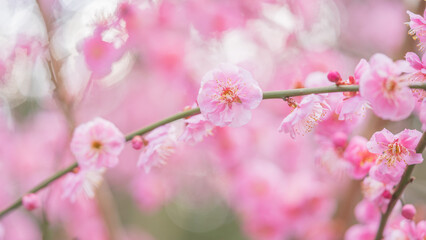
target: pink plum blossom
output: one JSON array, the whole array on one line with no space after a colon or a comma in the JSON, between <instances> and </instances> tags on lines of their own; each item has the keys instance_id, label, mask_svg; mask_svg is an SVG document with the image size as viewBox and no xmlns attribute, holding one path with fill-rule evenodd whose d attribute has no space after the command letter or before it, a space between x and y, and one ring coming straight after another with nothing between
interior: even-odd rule
<instances>
[{"instance_id":1,"label":"pink plum blossom","mask_svg":"<svg viewBox=\"0 0 426 240\"><path fill-rule=\"evenodd\" d=\"M260 103L262 99L262 91L257 83L248 71L235 65L226 64L222 64L217 68L212 70L205 74L202 80L197 100L200 108L201 114L208 120L217 126L224 126L239 127L244 125L250 121L251 117L251 111L249 110L256 108Z\"/></svg>"},{"instance_id":2,"label":"pink plum blossom","mask_svg":"<svg viewBox=\"0 0 426 240\"><path fill-rule=\"evenodd\" d=\"M406 165L418 164L423 161L422 154L416 153L415 148L421 137L421 133L416 130L410 130L406 129L398 134L394 135L386 129L375 133L367 144L367 147L370 152L378 155L377 164L370 169L370 175L378 180L390 183L397 183L404 170Z\"/></svg>"},{"instance_id":3,"label":"pink plum blossom","mask_svg":"<svg viewBox=\"0 0 426 240\"><path fill-rule=\"evenodd\" d=\"M68 199L72 202L74 202L78 199L93 198L95 195L95 189L101 185L103 178L103 173L105 172L105 168L81 168L77 167L72 173L67 174L63 182L63 192L62 197Z\"/></svg>"},{"instance_id":4,"label":"pink plum blossom","mask_svg":"<svg viewBox=\"0 0 426 240\"><path fill-rule=\"evenodd\" d=\"M346 231L344 239L347 240L373 240L376 234L377 229L376 228L374 225L366 225L358 224L351 227Z\"/></svg>"},{"instance_id":5,"label":"pink plum blossom","mask_svg":"<svg viewBox=\"0 0 426 240\"><path fill-rule=\"evenodd\" d=\"M381 215L379 209L375 204L375 203L370 201L366 199L364 199L360 202L359 202L355 208L355 215L358 221L365 224L374 224L381 220L380 219Z\"/></svg>"},{"instance_id":6,"label":"pink plum blossom","mask_svg":"<svg viewBox=\"0 0 426 240\"><path fill-rule=\"evenodd\" d=\"M420 61L420 59L418 55L412 52L408 52L405 56L406 60L410 66L412 68L407 71L410 75L409 76L409 80L413 82L426 82L426 57L425 53ZM417 101L421 101L426 98L426 91L422 89L412 89L414 96L419 100Z\"/></svg>"},{"instance_id":7,"label":"pink plum blossom","mask_svg":"<svg viewBox=\"0 0 426 240\"><path fill-rule=\"evenodd\" d=\"M103 41L102 37L102 33L101 29L97 29L93 35L83 40L81 48L82 51L89 70L92 71L92 76L95 78L101 78L109 74L112 68L112 64L118 60L121 56L121 50L116 49L113 43Z\"/></svg>"},{"instance_id":8,"label":"pink plum blossom","mask_svg":"<svg viewBox=\"0 0 426 240\"><path fill-rule=\"evenodd\" d=\"M330 107L323 98L322 96L312 95L305 96L302 101L298 104L293 105L294 108L292 112L284 118L278 130L280 132L289 133L292 138L294 138L298 135L303 135L311 131L315 125L322 120L330 109Z\"/></svg>"},{"instance_id":9,"label":"pink plum blossom","mask_svg":"<svg viewBox=\"0 0 426 240\"><path fill-rule=\"evenodd\" d=\"M382 211L382 212L387 210L386 209L392 196L391 190L392 192L393 190L393 184L386 184L373 178L374 177L367 176L363 181L361 187L364 198L370 202L374 203L375 206Z\"/></svg>"},{"instance_id":10,"label":"pink plum blossom","mask_svg":"<svg viewBox=\"0 0 426 240\"><path fill-rule=\"evenodd\" d=\"M364 197L368 200L373 201L381 197L386 190L386 185L382 182L374 179L370 177L366 177L363 181L361 186Z\"/></svg>"},{"instance_id":11,"label":"pink plum blossom","mask_svg":"<svg viewBox=\"0 0 426 240\"><path fill-rule=\"evenodd\" d=\"M369 108L368 102L362 97L359 92L347 92L343 93L344 99L340 102L336 108L335 112L339 115L339 120L348 120L352 119L356 116L363 116L367 108ZM365 59L361 59L357 65L354 72L354 77L349 77L349 84L358 84L361 77L369 68L369 64Z\"/></svg>"},{"instance_id":12,"label":"pink plum blossom","mask_svg":"<svg viewBox=\"0 0 426 240\"><path fill-rule=\"evenodd\" d=\"M397 228L393 228L392 230L385 234L385 240L396 240L400 239L419 240L424 240L426 237L426 221L420 221L417 225L414 221L410 220L402 220Z\"/></svg>"},{"instance_id":13,"label":"pink plum blossom","mask_svg":"<svg viewBox=\"0 0 426 240\"><path fill-rule=\"evenodd\" d=\"M31 211L35 209L36 209L41 206L41 201L38 195L34 194L35 193L31 193L24 196L23 195L22 202L23 206L28 210Z\"/></svg>"},{"instance_id":14,"label":"pink plum blossom","mask_svg":"<svg viewBox=\"0 0 426 240\"><path fill-rule=\"evenodd\" d=\"M154 130L145 136L144 139L146 140L147 144L140 155L137 163L138 167L143 167L146 173L149 173L152 167L157 167L166 164L166 160L172 155L175 149L177 141L177 128L173 125L164 125Z\"/></svg>"},{"instance_id":15,"label":"pink plum blossom","mask_svg":"<svg viewBox=\"0 0 426 240\"><path fill-rule=\"evenodd\" d=\"M424 45L426 41L426 22L425 18L417 14L415 14L409 11L407 11L408 16L409 14L410 20L408 24L410 28L409 34L413 36L414 39L418 39L420 41L419 46L423 49L425 45ZM426 13L425 11L424 16Z\"/></svg>"},{"instance_id":16,"label":"pink plum blossom","mask_svg":"<svg viewBox=\"0 0 426 240\"><path fill-rule=\"evenodd\" d=\"M71 143L71 150L77 159L79 165L84 166L107 167L115 167L118 163L118 157L124 147L125 140L124 136L114 124L101 118L96 118L93 120L79 126L75 129Z\"/></svg>"},{"instance_id":17,"label":"pink plum blossom","mask_svg":"<svg viewBox=\"0 0 426 240\"><path fill-rule=\"evenodd\" d=\"M367 72L362 75L360 81L360 93L362 97L369 101L375 114L381 118L395 121L407 118L413 110L415 106L415 99L410 89L407 84L401 76L402 70L400 66L385 55L381 54L374 54L370 60L370 67Z\"/></svg>"},{"instance_id":18,"label":"pink plum blossom","mask_svg":"<svg viewBox=\"0 0 426 240\"><path fill-rule=\"evenodd\" d=\"M213 135L213 130L215 126L202 115L196 115L184 120L185 125L185 129L183 133L180 137L179 140L186 142L190 142L193 143L202 141L204 137L210 136Z\"/></svg>"},{"instance_id":19,"label":"pink plum blossom","mask_svg":"<svg viewBox=\"0 0 426 240\"><path fill-rule=\"evenodd\" d=\"M351 176L356 179L361 179L366 176L370 169L375 163L376 159L376 155L369 152L366 145L368 140L360 136L354 136L351 140L344 152L344 159L350 163L352 168L351 169Z\"/></svg>"}]
</instances>

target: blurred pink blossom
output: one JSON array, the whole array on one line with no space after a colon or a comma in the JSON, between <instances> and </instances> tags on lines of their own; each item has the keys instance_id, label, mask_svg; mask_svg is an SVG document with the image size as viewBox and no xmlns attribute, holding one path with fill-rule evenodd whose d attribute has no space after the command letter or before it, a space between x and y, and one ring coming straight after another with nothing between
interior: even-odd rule
<instances>
[{"instance_id":1,"label":"blurred pink blossom","mask_svg":"<svg viewBox=\"0 0 426 240\"><path fill-rule=\"evenodd\" d=\"M118 60L122 55L120 49L116 49L113 43L105 42L102 38L102 30L96 30L93 35L83 40L81 48L82 51L89 70L92 71L92 77L97 78L101 78L109 74L112 68L112 64Z\"/></svg>"},{"instance_id":2,"label":"blurred pink blossom","mask_svg":"<svg viewBox=\"0 0 426 240\"><path fill-rule=\"evenodd\" d=\"M368 140L363 137L359 136L354 136L351 140L344 152L344 159L350 163L352 167L350 172L352 177L356 179L361 179L366 176L370 169L375 163L376 159L376 155L369 152L366 145Z\"/></svg>"},{"instance_id":3,"label":"blurred pink blossom","mask_svg":"<svg viewBox=\"0 0 426 240\"><path fill-rule=\"evenodd\" d=\"M145 170L146 173L149 173L152 167L157 167L166 164L166 160L172 155L175 149L177 141L178 134L177 129L175 125L168 124L160 127L147 134L144 138L147 144L140 155L137 165Z\"/></svg>"},{"instance_id":4,"label":"blurred pink blossom","mask_svg":"<svg viewBox=\"0 0 426 240\"><path fill-rule=\"evenodd\" d=\"M105 168L76 168L74 172L68 173L63 181L63 191L62 198L68 198L72 203L79 199L92 198L95 196L95 190L101 183L103 179L103 173L105 172Z\"/></svg>"}]
</instances>

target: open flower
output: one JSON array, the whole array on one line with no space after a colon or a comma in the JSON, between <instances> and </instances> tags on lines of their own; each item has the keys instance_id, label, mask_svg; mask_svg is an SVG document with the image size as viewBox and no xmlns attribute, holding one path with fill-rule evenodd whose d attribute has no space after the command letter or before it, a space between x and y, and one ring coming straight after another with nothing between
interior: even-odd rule
<instances>
[{"instance_id":1,"label":"open flower","mask_svg":"<svg viewBox=\"0 0 426 240\"><path fill-rule=\"evenodd\" d=\"M93 198L95 195L95 189L101 185L103 178L103 173L105 172L105 168L83 168L77 167L74 171L68 174L67 175L64 180L63 187L64 191L62 195L63 198L68 198L71 202L75 202L77 199L86 198Z\"/></svg>"},{"instance_id":2,"label":"open flower","mask_svg":"<svg viewBox=\"0 0 426 240\"><path fill-rule=\"evenodd\" d=\"M408 14L410 18L410 22L407 23L410 27L410 29L409 34L413 36L413 39L419 39L420 42L419 45L421 49L424 48L424 45L426 41L426 22L425 18L419 15L413 13L409 11L407 11L407 15Z\"/></svg>"},{"instance_id":3,"label":"open flower","mask_svg":"<svg viewBox=\"0 0 426 240\"><path fill-rule=\"evenodd\" d=\"M92 121L81 125L76 128L71 143L71 150L77 159L78 164L82 166L109 167L114 167L118 162L118 156L124 148L125 139L123 135L114 124L101 118L97 118Z\"/></svg>"},{"instance_id":4,"label":"open flower","mask_svg":"<svg viewBox=\"0 0 426 240\"><path fill-rule=\"evenodd\" d=\"M369 108L368 102L362 97L359 92L345 92L343 94L344 98L338 105L334 111L339 115L338 120L349 120L357 117L358 116L363 116L367 108ZM369 68L369 63L365 59L361 59L356 67L354 72L354 76L349 78L349 84L358 84L361 77Z\"/></svg>"},{"instance_id":5,"label":"open flower","mask_svg":"<svg viewBox=\"0 0 426 240\"><path fill-rule=\"evenodd\" d=\"M401 120L409 116L415 107L415 99L410 89L407 84L401 76L402 71L401 67L385 55L381 54L376 54L371 57L369 70L361 76L360 83L360 93L362 97L369 101L375 114L381 118L396 121Z\"/></svg>"},{"instance_id":6,"label":"open flower","mask_svg":"<svg viewBox=\"0 0 426 240\"><path fill-rule=\"evenodd\" d=\"M407 71L411 74L410 75L408 79L413 82L426 82L426 55L424 54L421 60L418 55L412 52L408 52L405 57L407 62L411 67L411 71ZM419 100L417 101L421 101L426 98L426 92L422 89L412 89L414 96Z\"/></svg>"},{"instance_id":7,"label":"open flower","mask_svg":"<svg viewBox=\"0 0 426 240\"><path fill-rule=\"evenodd\" d=\"M256 108L260 103L262 99L262 91L257 83L253 78L249 72L237 66L226 64L221 64L219 67L209 72L203 77L197 100L202 114L205 118L217 126L228 126L237 127L247 124L251 118L251 111L249 110Z\"/></svg>"},{"instance_id":8,"label":"open flower","mask_svg":"<svg viewBox=\"0 0 426 240\"><path fill-rule=\"evenodd\" d=\"M196 115L184 120L185 124L185 129L183 133L180 137L179 140L192 143L199 142L203 140L203 138L213 134L213 130L215 126L202 115Z\"/></svg>"},{"instance_id":9,"label":"open flower","mask_svg":"<svg viewBox=\"0 0 426 240\"><path fill-rule=\"evenodd\" d=\"M138 167L143 167L146 173L149 173L152 167L160 166L166 164L166 160L173 154L176 146L177 140L177 130L175 126L169 124L160 127L147 134L145 138L144 138L147 144L140 156L138 163L137 162Z\"/></svg>"},{"instance_id":10,"label":"open flower","mask_svg":"<svg viewBox=\"0 0 426 240\"><path fill-rule=\"evenodd\" d=\"M290 133L290 135L293 139L297 135L303 135L311 131L313 127L317 125L325 116L330 109L330 107L323 98L322 96L315 95L311 94L303 98L300 104L292 104L294 110L290 114L285 117L280 126L278 130L280 132Z\"/></svg>"},{"instance_id":11,"label":"open flower","mask_svg":"<svg viewBox=\"0 0 426 240\"><path fill-rule=\"evenodd\" d=\"M102 40L102 30L96 30L93 36L91 36L83 40L81 48L82 51L89 70L92 71L93 78L101 78L111 73L112 69L112 64L118 60L121 56L121 50L115 48L113 43L106 42Z\"/></svg>"},{"instance_id":12,"label":"open flower","mask_svg":"<svg viewBox=\"0 0 426 240\"><path fill-rule=\"evenodd\" d=\"M396 135L394 135L386 129L375 133L367 144L368 150L372 153L378 154L377 165L371 168L370 175L374 178L385 183L391 183L393 184L399 181L399 179L407 165L417 164L423 161L422 154L416 153L415 149L421 137L421 133L416 130L410 130L406 129Z\"/></svg>"},{"instance_id":13,"label":"open flower","mask_svg":"<svg viewBox=\"0 0 426 240\"><path fill-rule=\"evenodd\" d=\"M367 139L360 136L354 136L351 140L344 152L344 159L350 163L352 167L350 172L352 177L356 179L361 179L366 176L370 169L375 163L376 159L376 155L369 152L366 147Z\"/></svg>"}]
</instances>

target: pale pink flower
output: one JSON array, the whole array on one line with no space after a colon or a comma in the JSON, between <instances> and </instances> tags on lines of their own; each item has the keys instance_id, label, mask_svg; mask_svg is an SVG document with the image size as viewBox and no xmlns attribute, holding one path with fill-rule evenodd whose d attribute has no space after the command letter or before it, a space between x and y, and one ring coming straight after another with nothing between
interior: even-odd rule
<instances>
[{"instance_id":1,"label":"pale pink flower","mask_svg":"<svg viewBox=\"0 0 426 240\"><path fill-rule=\"evenodd\" d=\"M383 130L375 133L367 144L367 147L370 152L379 155L377 159L377 165L371 168L370 175L378 180L383 181L386 183L394 183L398 182L401 175L407 165L417 164L423 161L422 154L416 153L415 148L421 137L421 133L416 130L410 130L406 129L396 135L394 135L386 129Z\"/></svg>"},{"instance_id":2,"label":"pale pink flower","mask_svg":"<svg viewBox=\"0 0 426 240\"><path fill-rule=\"evenodd\" d=\"M356 96L348 97L344 98L339 104L336 108L335 112L339 115L338 120L349 120L354 119L354 116L364 116L366 111L369 106L367 101L358 94L354 95Z\"/></svg>"},{"instance_id":3,"label":"pale pink flower","mask_svg":"<svg viewBox=\"0 0 426 240\"><path fill-rule=\"evenodd\" d=\"M75 129L71 144L71 150L77 159L77 162L82 166L109 167L115 167L118 163L118 157L124 147L125 139L123 135L117 127L112 123L101 118L95 118L94 120L79 126Z\"/></svg>"},{"instance_id":4,"label":"pale pink flower","mask_svg":"<svg viewBox=\"0 0 426 240\"><path fill-rule=\"evenodd\" d=\"M324 172L327 176L331 176L337 179L341 179L346 176L350 168L350 164L342 159L342 153L340 148L332 147L326 145L322 145L315 153L315 162Z\"/></svg>"},{"instance_id":5,"label":"pale pink flower","mask_svg":"<svg viewBox=\"0 0 426 240\"><path fill-rule=\"evenodd\" d=\"M399 228L393 229L387 234L386 234L384 239L387 240L397 240L401 239L418 240L424 240L426 237L426 221L420 221L417 225L414 221L410 220L402 220L399 225Z\"/></svg>"},{"instance_id":6,"label":"pale pink flower","mask_svg":"<svg viewBox=\"0 0 426 240\"><path fill-rule=\"evenodd\" d=\"M144 138L147 142L147 144L140 155L137 163L138 167L143 167L146 173L149 173L152 167L160 166L166 164L167 159L173 154L176 146L177 140L177 130L175 126L169 124L157 128L148 134Z\"/></svg>"},{"instance_id":7,"label":"pale pink flower","mask_svg":"<svg viewBox=\"0 0 426 240\"><path fill-rule=\"evenodd\" d=\"M355 208L355 215L358 221L362 223L369 224L369 223L373 224L379 222L380 220L381 215L379 209L374 202L370 201L366 199L364 199L360 202L359 202Z\"/></svg>"},{"instance_id":8,"label":"pale pink flower","mask_svg":"<svg viewBox=\"0 0 426 240\"><path fill-rule=\"evenodd\" d=\"M39 196L34 193L31 193L24 196L23 195L22 202L23 206L28 210L31 211L40 207L41 205L41 201L39 197Z\"/></svg>"},{"instance_id":9,"label":"pale pink flower","mask_svg":"<svg viewBox=\"0 0 426 240\"><path fill-rule=\"evenodd\" d=\"M360 136L354 136L351 140L344 152L343 158L350 163L352 167L350 171L351 175L354 179L361 179L366 176L370 169L375 163L376 159L376 155L369 152L366 145L368 140Z\"/></svg>"},{"instance_id":10,"label":"pale pink flower","mask_svg":"<svg viewBox=\"0 0 426 240\"><path fill-rule=\"evenodd\" d=\"M413 82L426 82L426 57L425 53L420 61L420 59L418 55L412 52L408 52L405 57L407 62L408 62L411 67L412 68L406 71L410 74L408 78L408 79ZM412 91L414 95L418 100L419 101L423 101L426 97L426 91L422 89L412 89Z\"/></svg>"},{"instance_id":11,"label":"pale pink flower","mask_svg":"<svg viewBox=\"0 0 426 240\"><path fill-rule=\"evenodd\" d=\"M303 135L311 131L325 116L330 109L330 107L323 98L322 96L315 95L311 94L303 98L300 104L295 104L293 111L288 115L284 119L279 127L278 131L281 132L289 133L292 138L294 138L298 135Z\"/></svg>"},{"instance_id":12,"label":"pale pink flower","mask_svg":"<svg viewBox=\"0 0 426 240\"><path fill-rule=\"evenodd\" d=\"M382 194L385 190L385 184L370 177L366 177L363 181L361 186L362 188L363 195L364 195L366 199L373 200L382 195Z\"/></svg>"},{"instance_id":13,"label":"pale pink flower","mask_svg":"<svg viewBox=\"0 0 426 240\"><path fill-rule=\"evenodd\" d=\"M370 224L366 225L361 224L357 224L352 226L346 231L344 239L347 240L373 240L375 236L377 231L377 227L373 225Z\"/></svg>"},{"instance_id":14,"label":"pale pink flower","mask_svg":"<svg viewBox=\"0 0 426 240\"><path fill-rule=\"evenodd\" d=\"M395 121L404 119L410 115L415 106L415 100L411 91L406 82L403 82L404 79L400 76L402 72L401 66L394 62L384 54L376 54L371 57L369 70L361 76L360 83L360 93L362 97L369 101L375 114L381 118Z\"/></svg>"},{"instance_id":15,"label":"pale pink flower","mask_svg":"<svg viewBox=\"0 0 426 240\"><path fill-rule=\"evenodd\" d=\"M221 64L219 67L205 74L202 80L197 100L202 114L205 118L217 126L225 126L238 127L244 125L250 121L251 117L251 111L249 110L256 108L260 103L262 99L262 91L257 83L253 78L249 72L244 69L234 65L226 64Z\"/></svg>"},{"instance_id":16,"label":"pale pink flower","mask_svg":"<svg viewBox=\"0 0 426 240\"><path fill-rule=\"evenodd\" d=\"M86 198L93 198L95 195L95 189L101 185L103 178L102 176L105 171L105 168L82 168L78 167L74 172L67 174L64 180L63 185L64 190L62 196L64 198L68 198L71 202L75 202L77 199Z\"/></svg>"},{"instance_id":17,"label":"pale pink flower","mask_svg":"<svg viewBox=\"0 0 426 240\"><path fill-rule=\"evenodd\" d=\"M196 115L184 120L185 125L185 129L183 133L180 137L179 140L186 142L190 142L193 143L202 141L204 137L210 136L213 135L213 130L215 126L202 115Z\"/></svg>"},{"instance_id":18,"label":"pale pink flower","mask_svg":"<svg viewBox=\"0 0 426 240\"><path fill-rule=\"evenodd\" d=\"M388 199L391 194L390 191L392 186L391 185L387 185L382 182L372 178L373 177L367 176L363 181L361 186L362 192L366 200L373 202L378 206L382 206L388 202Z\"/></svg>"},{"instance_id":19,"label":"pale pink flower","mask_svg":"<svg viewBox=\"0 0 426 240\"><path fill-rule=\"evenodd\" d=\"M338 120L348 120L352 119L357 116L363 116L367 108L369 108L368 102L362 97L359 92L348 92L343 94L344 98L338 105L334 111L339 115ZM355 69L354 73L354 77L349 77L349 84L359 84L360 77L365 73L366 73L369 68L369 64L365 59L361 59Z\"/></svg>"},{"instance_id":20,"label":"pale pink flower","mask_svg":"<svg viewBox=\"0 0 426 240\"><path fill-rule=\"evenodd\" d=\"M93 36L91 36L83 40L81 48L82 51L89 70L92 71L92 76L95 78L101 78L109 74L112 68L112 64L118 60L122 56L121 51L115 48L113 43L103 41L102 36L102 30L96 30Z\"/></svg>"},{"instance_id":21,"label":"pale pink flower","mask_svg":"<svg viewBox=\"0 0 426 240\"><path fill-rule=\"evenodd\" d=\"M425 18L419 15L413 13L409 11L407 11L407 15L408 14L410 18L410 22L407 23L410 27L410 29L409 34L413 36L414 39L419 39L420 43L419 44L420 48L423 49L425 45L426 39L426 22ZM424 16L426 13L425 11Z\"/></svg>"}]
</instances>

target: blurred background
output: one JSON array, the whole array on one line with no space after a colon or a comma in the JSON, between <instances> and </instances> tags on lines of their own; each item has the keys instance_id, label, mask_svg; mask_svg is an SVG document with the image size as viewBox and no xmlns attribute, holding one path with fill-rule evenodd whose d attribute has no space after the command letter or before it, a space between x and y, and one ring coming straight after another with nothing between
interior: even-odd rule
<instances>
[{"instance_id":1,"label":"blurred background","mask_svg":"<svg viewBox=\"0 0 426 240\"><path fill-rule=\"evenodd\" d=\"M417 43L409 35L407 9L422 16L426 2L419 0L125 0L0 0L0 185L0 209L4 208L39 182L74 161L68 147L73 130L78 125L100 116L114 123L125 134L174 114L195 103L202 76L222 62L237 64L251 72L264 91L327 85L326 72L339 71L345 79L352 75L359 60L380 52L395 60L404 58L405 52L416 51ZM42 207L32 212L21 209L13 212L0 221L0 239L89 239L170 240L211 239L219 240L258 239L341 239L347 228L355 223L354 208L361 199L360 180L354 180L348 176L341 151L332 146L330 139L340 134L350 138L358 134L369 139L373 133L385 127L395 133L407 128L420 130L421 125L416 114L401 122L384 121L367 112L365 116L349 121L339 121L333 112L308 135L294 139L277 131L280 122L291 110L284 101L267 99L254 111L251 123L241 128L215 128L212 135L198 144L178 143L166 164L147 173L135 166L141 152L126 146L118 166L108 171L94 198L71 202L61 197L63 185L61 180L41 191ZM417 205L417 219L425 219L426 179L426 166L422 165L415 169L416 181L408 187L402 200Z\"/></svg>"}]
</instances>

